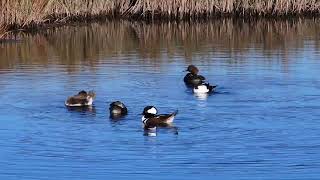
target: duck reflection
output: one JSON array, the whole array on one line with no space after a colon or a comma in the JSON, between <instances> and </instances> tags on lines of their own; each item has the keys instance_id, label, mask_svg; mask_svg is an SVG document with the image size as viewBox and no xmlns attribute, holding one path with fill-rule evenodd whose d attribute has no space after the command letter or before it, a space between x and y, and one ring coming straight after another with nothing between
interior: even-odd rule
<instances>
[{"instance_id":1,"label":"duck reflection","mask_svg":"<svg viewBox=\"0 0 320 180\"><path fill-rule=\"evenodd\" d=\"M67 106L68 111L73 112L78 112L85 113L96 114L96 110L95 106L87 106L75 107Z\"/></svg>"},{"instance_id":2,"label":"duck reflection","mask_svg":"<svg viewBox=\"0 0 320 180\"><path fill-rule=\"evenodd\" d=\"M153 137L157 136L157 129L144 129L144 134L142 135L147 136Z\"/></svg>"},{"instance_id":3,"label":"duck reflection","mask_svg":"<svg viewBox=\"0 0 320 180\"><path fill-rule=\"evenodd\" d=\"M114 121L118 121L122 119L124 119L124 115L118 114L110 114L109 119L110 117L110 120Z\"/></svg>"},{"instance_id":4,"label":"duck reflection","mask_svg":"<svg viewBox=\"0 0 320 180\"><path fill-rule=\"evenodd\" d=\"M176 126L170 125L160 125L158 126L156 127L158 128L150 129L144 129L144 134L142 135L147 136L148 136L152 137L157 136L158 131L165 130L168 132L175 134L173 135L177 135L179 134L178 129Z\"/></svg>"},{"instance_id":5,"label":"duck reflection","mask_svg":"<svg viewBox=\"0 0 320 180\"><path fill-rule=\"evenodd\" d=\"M209 95L208 93L194 93L194 95L198 100L202 100L203 101L208 100L206 99L210 96Z\"/></svg>"}]
</instances>

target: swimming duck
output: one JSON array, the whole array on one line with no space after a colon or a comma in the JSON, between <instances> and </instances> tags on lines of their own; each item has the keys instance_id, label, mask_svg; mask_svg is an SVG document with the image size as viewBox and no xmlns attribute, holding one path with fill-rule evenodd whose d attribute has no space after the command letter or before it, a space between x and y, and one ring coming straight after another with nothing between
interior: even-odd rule
<instances>
[{"instance_id":1,"label":"swimming duck","mask_svg":"<svg viewBox=\"0 0 320 180\"><path fill-rule=\"evenodd\" d=\"M83 90L78 93L78 94L68 98L65 102L65 105L68 106L73 107L90 106L93 104L93 99L95 98L96 94L92 91L87 92Z\"/></svg>"},{"instance_id":2,"label":"swimming duck","mask_svg":"<svg viewBox=\"0 0 320 180\"><path fill-rule=\"evenodd\" d=\"M197 67L193 65L189 65L186 71L188 72L184 78L184 82L189 86L196 86L203 83L205 81L205 77L201 76L203 75L198 75L199 70L198 69Z\"/></svg>"},{"instance_id":3,"label":"swimming duck","mask_svg":"<svg viewBox=\"0 0 320 180\"><path fill-rule=\"evenodd\" d=\"M144 127L145 130L149 130L156 129L157 126L166 126L170 125L173 121L178 112L179 111L176 111L170 114L161 114L157 115L157 109L153 106L146 106L143 111L142 115L142 120Z\"/></svg>"},{"instance_id":4,"label":"swimming duck","mask_svg":"<svg viewBox=\"0 0 320 180\"><path fill-rule=\"evenodd\" d=\"M126 115L128 112L127 107L124 105L125 104L119 101L114 101L116 102L112 102L109 107L110 112L110 116L113 117L120 117Z\"/></svg>"},{"instance_id":5,"label":"swimming duck","mask_svg":"<svg viewBox=\"0 0 320 180\"><path fill-rule=\"evenodd\" d=\"M205 93L209 93L214 92L214 88L218 87L217 86L213 86L208 83L203 83L199 85L196 85L193 90L193 92L198 94Z\"/></svg>"}]
</instances>

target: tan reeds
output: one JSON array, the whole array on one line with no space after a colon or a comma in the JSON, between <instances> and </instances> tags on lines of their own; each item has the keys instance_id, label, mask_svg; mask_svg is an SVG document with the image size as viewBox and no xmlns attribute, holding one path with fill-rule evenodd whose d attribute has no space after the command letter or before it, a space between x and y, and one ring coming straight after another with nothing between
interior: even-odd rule
<instances>
[{"instance_id":1,"label":"tan reeds","mask_svg":"<svg viewBox=\"0 0 320 180\"><path fill-rule=\"evenodd\" d=\"M8 27L4 20L4 18L1 18L1 16L4 16L4 7L3 9L2 4L0 4L0 41L5 35L8 31Z\"/></svg>"},{"instance_id":2,"label":"tan reeds","mask_svg":"<svg viewBox=\"0 0 320 180\"><path fill-rule=\"evenodd\" d=\"M73 18L83 20L100 17L112 17L116 16L124 18L144 18L151 19L155 18L176 19L200 19L219 15L236 16L279 16L288 15L311 14L320 14L320 0L0 0L0 21L13 27L18 28L45 23L60 22Z\"/></svg>"},{"instance_id":3,"label":"tan reeds","mask_svg":"<svg viewBox=\"0 0 320 180\"><path fill-rule=\"evenodd\" d=\"M9 32L9 26L3 22L0 21L0 40L4 38Z\"/></svg>"}]
</instances>

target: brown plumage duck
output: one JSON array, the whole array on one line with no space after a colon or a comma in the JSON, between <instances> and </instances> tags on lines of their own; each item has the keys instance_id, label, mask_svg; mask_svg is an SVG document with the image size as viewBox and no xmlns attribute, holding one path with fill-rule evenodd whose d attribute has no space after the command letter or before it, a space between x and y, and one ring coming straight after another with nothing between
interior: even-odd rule
<instances>
[{"instance_id":1,"label":"brown plumage duck","mask_svg":"<svg viewBox=\"0 0 320 180\"><path fill-rule=\"evenodd\" d=\"M93 91L91 91L87 92L82 90L76 95L69 97L68 98L65 102L65 105L68 106L73 107L90 106L93 104L93 101L96 95Z\"/></svg>"}]
</instances>

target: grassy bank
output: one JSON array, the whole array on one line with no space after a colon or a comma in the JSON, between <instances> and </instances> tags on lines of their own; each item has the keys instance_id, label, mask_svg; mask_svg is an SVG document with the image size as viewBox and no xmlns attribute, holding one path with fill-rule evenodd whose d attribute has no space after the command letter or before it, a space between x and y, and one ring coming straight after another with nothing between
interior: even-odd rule
<instances>
[{"instance_id":1,"label":"grassy bank","mask_svg":"<svg viewBox=\"0 0 320 180\"><path fill-rule=\"evenodd\" d=\"M94 18L116 17L130 19L170 19L174 20L189 19L204 19L219 16L264 16L273 17L299 15L318 15L320 12L320 2L317 0L0 0L0 38L10 29L16 29L20 28L33 27L46 24L63 23L72 20L76 20L85 21Z\"/></svg>"}]
</instances>

